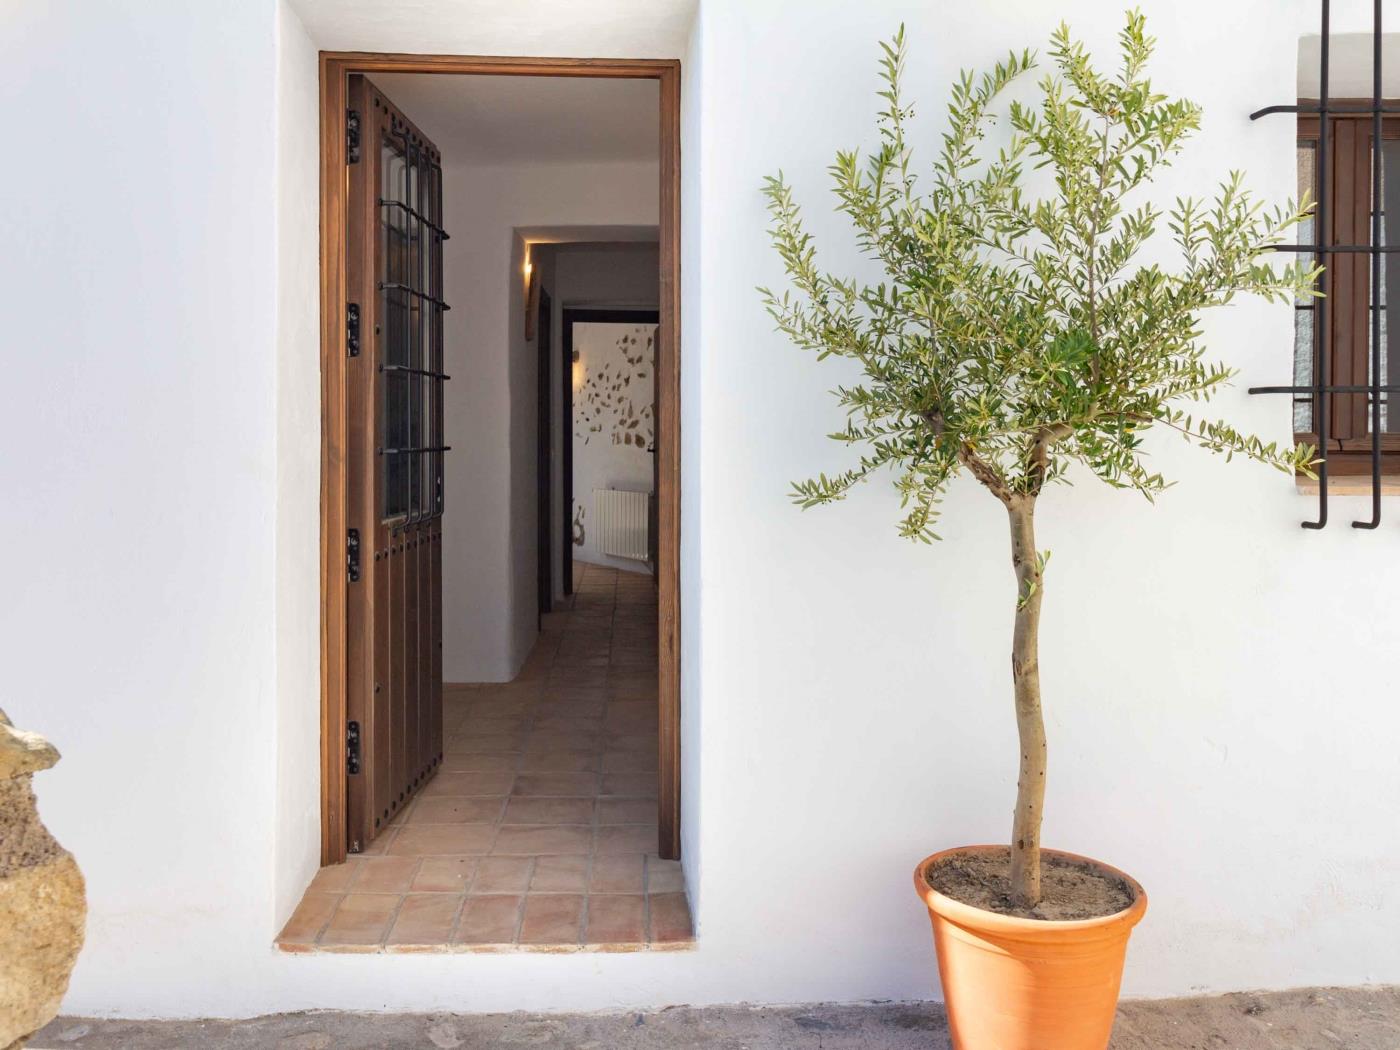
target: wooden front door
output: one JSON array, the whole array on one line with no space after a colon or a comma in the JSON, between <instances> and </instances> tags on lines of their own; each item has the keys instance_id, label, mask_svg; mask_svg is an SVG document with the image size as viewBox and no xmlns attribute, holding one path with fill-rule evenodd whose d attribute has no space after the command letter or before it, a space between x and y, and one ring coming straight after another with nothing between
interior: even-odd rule
<instances>
[{"instance_id":1,"label":"wooden front door","mask_svg":"<svg viewBox=\"0 0 1400 1050\"><path fill-rule=\"evenodd\" d=\"M442 515L444 510L443 343L444 330L441 159L438 149L365 77L350 77L351 130L348 138L347 351L348 438L347 852L360 852L393 820L440 766L442 755Z\"/></svg>"}]
</instances>

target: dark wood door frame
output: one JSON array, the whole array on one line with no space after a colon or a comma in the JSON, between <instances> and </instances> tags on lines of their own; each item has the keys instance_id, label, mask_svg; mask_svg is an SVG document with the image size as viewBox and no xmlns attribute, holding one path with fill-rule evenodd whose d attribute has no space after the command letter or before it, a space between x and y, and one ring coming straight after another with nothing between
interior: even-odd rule
<instances>
[{"instance_id":1,"label":"dark wood door frame","mask_svg":"<svg viewBox=\"0 0 1400 1050\"><path fill-rule=\"evenodd\" d=\"M563 437L562 470L563 478L562 520L564 528L563 539L563 566L562 571L566 593L572 593L573 544L572 535L574 496L573 487L573 391L572 380L573 336L572 325L579 322L611 323L660 324L660 313L656 310L569 307L562 310L561 333L561 360L564 366L563 397L560 420ZM653 454L659 454L660 443L653 440ZM659 503L659 497L654 497L654 502ZM659 357L659 349L654 351Z\"/></svg>"},{"instance_id":2,"label":"dark wood door frame","mask_svg":"<svg viewBox=\"0 0 1400 1050\"><path fill-rule=\"evenodd\" d=\"M320 254L322 415L320 580L321 584L321 752L322 864L338 863L346 857L347 590L346 533L348 514L348 421L346 372L347 242L346 118L349 75L381 72L654 79L660 86L660 204L659 227L660 287L657 371L659 666L659 853L673 859L680 853L680 591L679 587L680 491L680 295L679 272L680 196L680 62L673 60L556 59L344 52L320 53L321 250Z\"/></svg>"}]
</instances>

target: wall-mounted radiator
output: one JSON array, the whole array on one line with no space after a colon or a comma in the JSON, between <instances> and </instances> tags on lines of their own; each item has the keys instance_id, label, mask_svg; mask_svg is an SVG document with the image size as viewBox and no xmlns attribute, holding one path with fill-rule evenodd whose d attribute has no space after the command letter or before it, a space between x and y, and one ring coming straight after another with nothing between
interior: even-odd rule
<instances>
[{"instance_id":1,"label":"wall-mounted radiator","mask_svg":"<svg viewBox=\"0 0 1400 1050\"><path fill-rule=\"evenodd\" d=\"M595 527L600 551L605 554L645 561L649 558L648 526L650 493L637 491L610 489L593 489Z\"/></svg>"}]
</instances>

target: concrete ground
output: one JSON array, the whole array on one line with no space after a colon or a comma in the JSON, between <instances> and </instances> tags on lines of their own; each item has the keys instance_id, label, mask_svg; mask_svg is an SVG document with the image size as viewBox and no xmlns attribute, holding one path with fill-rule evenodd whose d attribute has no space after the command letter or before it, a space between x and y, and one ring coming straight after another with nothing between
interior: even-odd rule
<instances>
[{"instance_id":1,"label":"concrete ground","mask_svg":"<svg viewBox=\"0 0 1400 1050\"><path fill-rule=\"evenodd\" d=\"M433 1015L326 1013L287 1014L240 1021L152 1022L59 1018L35 1037L29 1050L455 1050L513 1050L518 1047L558 1050L944 1050L950 1048L942 1009L936 1004L877 1004L852 1006L670 1008L662 1011L603 1015ZM1110 1050L1397 1050L1400 1046L1400 988L1308 989L1278 993L1239 993L1219 997L1129 1002L1121 1006Z\"/></svg>"}]
</instances>

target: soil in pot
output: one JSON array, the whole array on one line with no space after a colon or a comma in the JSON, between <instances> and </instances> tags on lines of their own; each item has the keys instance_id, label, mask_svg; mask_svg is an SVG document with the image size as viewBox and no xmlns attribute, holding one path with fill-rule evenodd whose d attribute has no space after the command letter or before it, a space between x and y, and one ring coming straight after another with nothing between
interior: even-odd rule
<instances>
[{"instance_id":1,"label":"soil in pot","mask_svg":"<svg viewBox=\"0 0 1400 1050\"><path fill-rule=\"evenodd\" d=\"M1028 909L1014 905L1010 891L1010 850L1008 846L1000 850L951 855L930 866L923 875L931 887L946 896L970 906L1004 915L1030 919L1068 921L1104 917L1124 910L1132 904L1135 895L1129 886L1120 879L1091 865L1047 853L1042 856L1042 900L1036 907Z\"/></svg>"}]
</instances>

